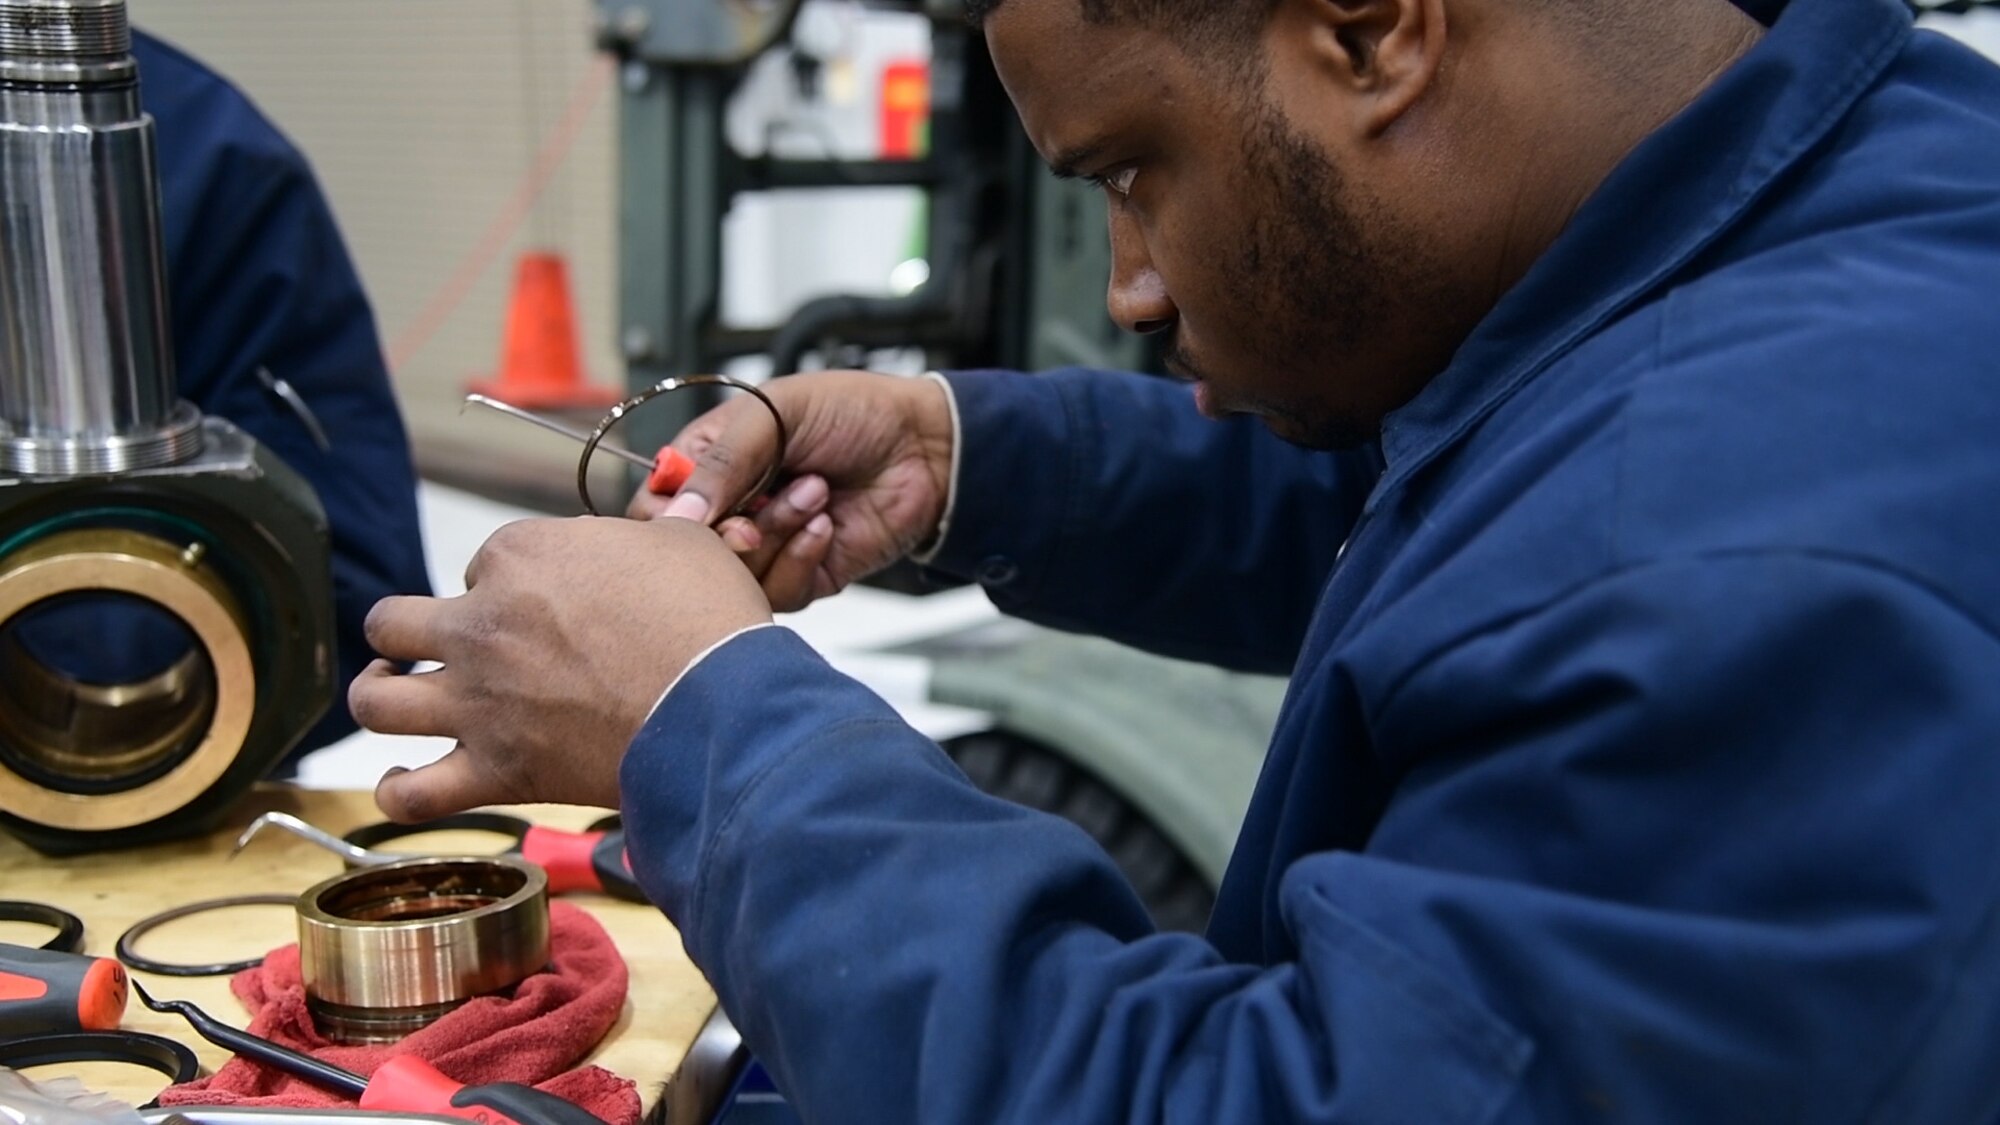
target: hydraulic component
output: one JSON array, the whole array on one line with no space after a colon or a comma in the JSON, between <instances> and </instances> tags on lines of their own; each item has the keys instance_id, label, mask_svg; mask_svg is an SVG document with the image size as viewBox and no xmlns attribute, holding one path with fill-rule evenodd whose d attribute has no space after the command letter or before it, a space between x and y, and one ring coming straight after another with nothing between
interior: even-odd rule
<instances>
[{"instance_id":1,"label":"hydraulic component","mask_svg":"<svg viewBox=\"0 0 2000 1125\"><path fill-rule=\"evenodd\" d=\"M541 867L511 856L415 859L358 869L325 881L304 892L298 900L300 962L309 1008L322 1032L342 1042L389 1042L416 1031L472 997L508 988L548 965L549 955L548 878Z\"/></svg>"},{"instance_id":2,"label":"hydraulic component","mask_svg":"<svg viewBox=\"0 0 2000 1125\"><path fill-rule=\"evenodd\" d=\"M306 483L240 430L178 399L172 364L152 122L141 110L124 0L0 0L0 337L0 826L47 853L71 853L205 831L249 785L274 767L327 707L333 688L331 585L325 514Z\"/></svg>"}]
</instances>

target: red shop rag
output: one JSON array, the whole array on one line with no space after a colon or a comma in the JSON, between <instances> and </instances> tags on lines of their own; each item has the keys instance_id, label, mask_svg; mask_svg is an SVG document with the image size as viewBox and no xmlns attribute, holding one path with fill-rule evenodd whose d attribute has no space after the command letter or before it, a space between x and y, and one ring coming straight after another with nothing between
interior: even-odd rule
<instances>
[{"instance_id":1,"label":"red shop rag","mask_svg":"<svg viewBox=\"0 0 2000 1125\"><path fill-rule=\"evenodd\" d=\"M601 925L581 908L560 901L550 903L551 968L521 981L510 996L476 997L394 1044L356 1046L335 1044L318 1032L307 1009L297 945L275 949L259 966L237 973L230 985L252 1016L248 1031L366 1077L391 1056L418 1055L454 1080L469 1085L506 1081L530 1086L569 1100L612 1125L637 1125L642 1106L634 1083L596 1065L569 1069L595 1047L618 1021L628 990L628 967ZM269 1066L236 1056L212 1076L165 1089L157 1098L160 1106L211 1105L310 1108L354 1108L354 1101Z\"/></svg>"}]
</instances>

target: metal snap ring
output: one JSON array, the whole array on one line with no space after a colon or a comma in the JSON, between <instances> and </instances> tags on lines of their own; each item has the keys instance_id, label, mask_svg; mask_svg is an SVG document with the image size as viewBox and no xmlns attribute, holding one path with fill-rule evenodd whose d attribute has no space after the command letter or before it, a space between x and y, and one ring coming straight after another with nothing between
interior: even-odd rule
<instances>
[{"instance_id":1,"label":"metal snap ring","mask_svg":"<svg viewBox=\"0 0 2000 1125\"><path fill-rule=\"evenodd\" d=\"M768 395L757 387L729 376L701 374L666 379L612 406L586 438L578 463L577 482L579 496L586 511L593 516L603 515L595 506L589 491L589 471L593 457L601 441L620 420L656 397L693 386L716 385L743 391L758 400L770 413L778 431L775 455L762 478L731 511L731 515L743 514L750 504L767 493L777 479L785 462L789 434L783 416Z\"/></svg>"}]
</instances>

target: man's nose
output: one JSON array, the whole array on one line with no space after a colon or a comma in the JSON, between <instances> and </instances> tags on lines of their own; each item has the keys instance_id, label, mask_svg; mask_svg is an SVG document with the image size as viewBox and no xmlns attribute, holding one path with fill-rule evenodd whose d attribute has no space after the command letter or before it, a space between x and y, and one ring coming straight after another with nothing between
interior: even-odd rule
<instances>
[{"instance_id":1,"label":"man's nose","mask_svg":"<svg viewBox=\"0 0 2000 1125\"><path fill-rule=\"evenodd\" d=\"M1128 218L1120 215L1114 210L1109 223L1112 255L1112 270L1107 295L1107 308L1112 319L1124 330L1140 334L1157 333L1171 328L1177 319L1178 311L1164 283L1151 261L1143 241Z\"/></svg>"}]
</instances>

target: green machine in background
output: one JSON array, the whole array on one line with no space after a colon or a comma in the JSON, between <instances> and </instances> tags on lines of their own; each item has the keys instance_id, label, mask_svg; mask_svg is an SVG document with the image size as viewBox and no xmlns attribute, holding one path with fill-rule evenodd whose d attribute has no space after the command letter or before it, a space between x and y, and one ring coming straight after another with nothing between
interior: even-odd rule
<instances>
[{"instance_id":1,"label":"green machine in background","mask_svg":"<svg viewBox=\"0 0 2000 1125\"><path fill-rule=\"evenodd\" d=\"M1049 177L1022 133L979 38L965 26L959 0L870 4L922 14L931 28L928 150L913 160L804 160L735 152L725 139L724 116L755 61L768 52L785 50L800 0L599 0L601 44L621 59L619 145L620 347L635 389L675 375L714 370L739 356L767 354L778 373L790 372L808 351L839 355L838 348L922 348L936 363L958 367L998 366L1033 370L1072 364L1158 370L1144 340L1121 333L1102 311L1108 263L1102 199L1085 185ZM736 198L753 191L896 186L923 189L930 279L907 296L830 296L806 303L783 324L751 329L727 327L719 317L723 219ZM647 420L647 438L664 438L705 407L691 392Z\"/></svg>"},{"instance_id":2,"label":"green machine in background","mask_svg":"<svg viewBox=\"0 0 2000 1125\"><path fill-rule=\"evenodd\" d=\"M1149 342L1120 332L1103 310L1109 263L1103 199L1088 186L1049 177L1018 124L979 38L966 27L959 0L870 5L926 16L931 40L929 144L922 157L893 161L795 160L735 152L725 139L724 115L756 59L786 49L800 0L600 0L600 42L620 58L620 343L634 388L764 353L778 374L794 371L808 352L856 363L871 348L921 348L928 367L1045 369L1073 364L1157 372ZM1124 869L1163 926L1195 930L1204 923L1258 770L1284 687L1282 680L1235 675L1009 620L905 648L930 663L930 699L991 715L990 729L945 741L945 749L987 791L1068 817L1093 834ZM806 302L782 324L753 329L725 326L720 317L723 220L733 200L748 191L903 185L923 189L929 280L906 296L835 295ZM670 397L632 440L642 446L663 442L708 404L689 393ZM916 595L921 587L892 573L884 584Z\"/></svg>"}]
</instances>

